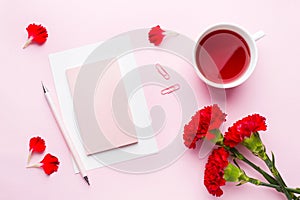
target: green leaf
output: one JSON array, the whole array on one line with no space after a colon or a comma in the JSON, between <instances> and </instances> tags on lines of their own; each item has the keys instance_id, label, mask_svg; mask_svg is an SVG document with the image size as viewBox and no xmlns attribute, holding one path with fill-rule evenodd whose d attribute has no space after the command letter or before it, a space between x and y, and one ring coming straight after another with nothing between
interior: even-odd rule
<instances>
[{"instance_id":1,"label":"green leaf","mask_svg":"<svg viewBox=\"0 0 300 200\"><path fill-rule=\"evenodd\" d=\"M275 165L275 157L273 153L274 152L271 152L272 156L272 163L274 167Z\"/></svg>"}]
</instances>

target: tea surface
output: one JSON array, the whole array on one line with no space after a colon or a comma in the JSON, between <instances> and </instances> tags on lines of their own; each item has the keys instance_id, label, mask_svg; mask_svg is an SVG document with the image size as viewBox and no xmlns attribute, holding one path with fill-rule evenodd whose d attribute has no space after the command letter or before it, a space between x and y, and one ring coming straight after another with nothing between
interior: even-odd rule
<instances>
[{"instance_id":1,"label":"tea surface","mask_svg":"<svg viewBox=\"0 0 300 200\"><path fill-rule=\"evenodd\" d=\"M248 67L250 62L250 51L248 46L246 42L243 37L236 33L232 31L228 30L216 30L206 35L199 43L196 50L196 63L201 73L209 80L216 83L228 83L234 81L244 73Z\"/></svg>"}]
</instances>

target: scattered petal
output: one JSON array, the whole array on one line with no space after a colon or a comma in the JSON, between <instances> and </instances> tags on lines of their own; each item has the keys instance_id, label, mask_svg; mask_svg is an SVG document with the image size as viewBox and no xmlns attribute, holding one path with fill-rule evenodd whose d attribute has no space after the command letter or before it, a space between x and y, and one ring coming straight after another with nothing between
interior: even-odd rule
<instances>
[{"instance_id":1,"label":"scattered petal","mask_svg":"<svg viewBox=\"0 0 300 200\"><path fill-rule=\"evenodd\" d=\"M41 45L42 44L46 42L48 35L46 28L41 25L31 24L26 28L26 29L28 33L28 39L23 47L23 49L24 49L33 42L34 42Z\"/></svg>"},{"instance_id":2,"label":"scattered petal","mask_svg":"<svg viewBox=\"0 0 300 200\"><path fill-rule=\"evenodd\" d=\"M40 163L42 163L42 166L41 166L46 174L49 175L57 171L58 170L58 166L60 163L58 160L58 158L48 153Z\"/></svg>"},{"instance_id":3,"label":"scattered petal","mask_svg":"<svg viewBox=\"0 0 300 200\"><path fill-rule=\"evenodd\" d=\"M161 29L159 25L156 26L152 28L151 29L148 34L148 38L150 42L151 43L152 43L156 46L160 45L162 41L165 36L164 33L165 31Z\"/></svg>"},{"instance_id":4,"label":"scattered petal","mask_svg":"<svg viewBox=\"0 0 300 200\"><path fill-rule=\"evenodd\" d=\"M44 139L40 138L42 137L36 136L38 137L34 137L30 139L29 150L33 152L43 153L46 147Z\"/></svg>"},{"instance_id":5,"label":"scattered petal","mask_svg":"<svg viewBox=\"0 0 300 200\"><path fill-rule=\"evenodd\" d=\"M38 137L34 137L30 139L29 146L29 153L27 163L27 165L30 161L32 153L36 152L37 153L42 153L44 152L46 147L44 139L40 138L42 137L36 136Z\"/></svg>"},{"instance_id":6,"label":"scattered petal","mask_svg":"<svg viewBox=\"0 0 300 200\"><path fill-rule=\"evenodd\" d=\"M150 42L151 44L152 42L155 46L159 46L162 42L165 37L168 37L180 35L178 33L171 31L166 31L162 29L161 29L159 25L156 26L151 28L151 29L148 34L148 38Z\"/></svg>"},{"instance_id":7,"label":"scattered petal","mask_svg":"<svg viewBox=\"0 0 300 200\"><path fill-rule=\"evenodd\" d=\"M50 175L58 170L58 165L61 163L58 160L58 158L48 153L43 159L43 160L38 163L32 165L28 165L27 168L43 168L44 172L48 175Z\"/></svg>"}]
</instances>

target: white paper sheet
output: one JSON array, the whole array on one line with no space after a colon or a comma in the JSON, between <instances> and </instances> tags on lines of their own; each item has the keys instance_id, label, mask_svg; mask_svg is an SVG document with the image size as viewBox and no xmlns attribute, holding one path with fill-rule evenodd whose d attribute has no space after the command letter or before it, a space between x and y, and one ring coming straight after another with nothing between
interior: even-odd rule
<instances>
[{"instance_id":1,"label":"white paper sheet","mask_svg":"<svg viewBox=\"0 0 300 200\"><path fill-rule=\"evenodd\" d=\"M112 150L88 156L86 154L79 135L74 114L73 106L73 102L69 88L65 72L68 69L80 66L84 64L87 58L101 43L97 43L77 48L68 50L61 52L50 54L49 58L52 71L62 117L65 124L70 132L70 136L83 162L86 169L89 170L105 166L99 161L99 157L103 156L112 158L108 164L112 164L150 155L158 152L158 148L156 143L155 138L143 139L138 139L138 143L126 147L122 147L122 150L129 152L135 152L125 157L118 156L118 151ZM147 106L145 97L141 89L135 96L138 103L130 102L130 107L134 123L143 126L149 125L151 122L150 115ZM127 72L129 70L136 66L133 54L130 54L118 60L120 66L123 66L123 69L129 69L127 70L120 70L123 77ZM78 170L74 163L74 169L77 174Z\"/></svg>"}]
</instances>

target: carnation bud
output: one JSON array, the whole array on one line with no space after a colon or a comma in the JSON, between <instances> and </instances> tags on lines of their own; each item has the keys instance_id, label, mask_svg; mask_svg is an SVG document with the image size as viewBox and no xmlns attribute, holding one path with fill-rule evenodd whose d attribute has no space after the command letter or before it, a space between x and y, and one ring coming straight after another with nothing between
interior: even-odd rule
<instances>
[{"instance_id":1,"label":"carnation bud","mask_svg":"<svg viewBox=\"0 0 300 200\"><path fill-rule=\"evenodd\" d=\"M224 179L228 182L238 182L243 181L240 179L244 179L244 174L245 174L241 169L234 165L230 163L229 163L225 169L224 172Z\"/></svg>"},{"instance_id":2,"label":"carnation bud","mask_svg":"<svg viewBox=\"0 0 300 200\"><path fill-rule=\"evenodd\" d=\"M264 144L263 144L258 132L254 132L249 138L245 138L243 142L242 143L246 148L250 150L253 154L259 157L264 160L266 159L266 152Z\"/></svg>"}]
</instances>

